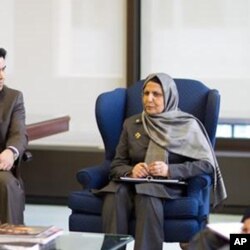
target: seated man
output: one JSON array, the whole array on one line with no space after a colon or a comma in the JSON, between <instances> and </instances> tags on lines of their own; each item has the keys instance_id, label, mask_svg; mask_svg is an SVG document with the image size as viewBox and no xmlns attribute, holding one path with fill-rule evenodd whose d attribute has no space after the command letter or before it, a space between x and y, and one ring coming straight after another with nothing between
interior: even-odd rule
<instances>
[{"instance_id":1,"label":"seated man","mask_svg":"<svg viewBox=\"0 0 250 250\"><path fill-rule=\"evenodd\" d=\"M6 70L5 58L7 53L5 49L0 48L0 223L23 224L23 215L25 200L24 192L22 182L16 168L21 157L27 146L28 141L27 136L25 122L25 110L23 100L23 96L21 92L7 87L4 83L5 81L5 68Z\"/></svg>"},{"instance_id":2,"label":"seated man","mask_svg":"<svg viewBox=\"0 0 250 250\"><path fill-rule=\"evenodd\" d=\"M191 250L229 250L230 248L230 242L207 228L202 231L196 235L190 243L188 249ZM242 219L243 226L242 229L242 233L247 234L245 233L250 233L250 206L246 211Z\"/></svg>"}]
</instances>

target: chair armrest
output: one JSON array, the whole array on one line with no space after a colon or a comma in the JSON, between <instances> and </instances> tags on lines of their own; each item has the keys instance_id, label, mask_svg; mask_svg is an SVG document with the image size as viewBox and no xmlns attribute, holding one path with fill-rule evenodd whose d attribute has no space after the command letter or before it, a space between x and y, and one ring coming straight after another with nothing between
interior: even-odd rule
<instances>
[{"instance_id":1,"label":"chair armrest","mask_svg":"<svg viewBox=\"0 0 250 250\"><path fill-rule=\"evenodd\" d=\"M199 198L202 198L198 196L200 196L204 193L202 192L210 192L210 188L212 183L212 179L210 175L198 175L200 176L193 177L187 180L188 184L187 192L188 196Z\"/></svg>"},{"instance_id":2,"label":"chair armrest","mask_svg":"<svg viewBox=\"0 0 250 250\"><path fill-rule=\"evenodd\" d=\"M22 160L26 162L31 161L33 156L32 157L32 153L29 151L25 151L22 156Z\"/></svg>"},{"instance_id":3,"label":"chair armrest","mask_svg":"<svg viewBox=\"0 0 250 250\"><path fill-rule=\"evenodd\" d=\"M210 210L210 196L212 181L212 177L209 175L201 175L189 179L188 182L187 194L189 197L193 197L199 201L200 208L199 211L199 215L201 219L202 220L206 220Z\"/></svg>"},{"instance_id":4,"label":"chair armrest","mask_svg":"<svg viewBox=\"0 0 250 250\"><path fill-rule=\"evenodd\" d=\"M32 154L31 152L26 150L26 151L23 152L23 154L21 154L15 162L14 165L16 166L11 169L13 170L11 170L15 177L21 180L21 173L20 166L22 162L27 162L32 160Z\"/></svg>"},{"instance_id":5,"label":"chair armrest","mask_svg":"<svg viewBox=\"0 0 250 250\"><path fill-rule=\"evenodd\" d=\"M108 183L109 179L109 174L110 162L108 161L106 161L102 163L103 164L87 167L78 171L76 175L77 181L82 185L83 189L99 189L106 185Z\"/></svg>"}]
</instances>

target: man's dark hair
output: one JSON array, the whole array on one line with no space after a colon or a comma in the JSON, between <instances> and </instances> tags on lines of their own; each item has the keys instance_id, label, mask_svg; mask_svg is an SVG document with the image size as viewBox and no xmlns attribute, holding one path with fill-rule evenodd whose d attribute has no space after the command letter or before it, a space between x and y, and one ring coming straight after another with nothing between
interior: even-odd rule
<instances>
[{"instance_id":1,"label":"man's dark hair","mask_svg":"<svg viewBox=\"0 0 250 250\"><path fill-rule=\"evenodd\" d=\"M7 52L4 48L0 48L0 57L3 57L5 59Z\"/></svg>"}]
</instances>

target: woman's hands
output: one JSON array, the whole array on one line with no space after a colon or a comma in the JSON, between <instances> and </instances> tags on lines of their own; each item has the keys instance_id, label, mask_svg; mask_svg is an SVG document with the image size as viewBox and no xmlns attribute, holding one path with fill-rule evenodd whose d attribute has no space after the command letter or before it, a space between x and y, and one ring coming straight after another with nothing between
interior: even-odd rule
<instances>
[{"instance_id":1,"label":"woman's hands","mask_svg":"<svg viewBox=\"0 0 250 250\"><path fill-rule=\"evenodd\" d=\"M133 167L131 177L134 178L142 178L147 176L150 175L148 169L148 167L146 163L139 163L137 164Z\"/></svg>"},{"instance_id":2,"label":"woman's hands","mask_svg":"<svg viewBox=\"0 0 250 250\"><path fill-rule=\"evenodd\" d=\"M161 161L155 161L148 165L148 170L151 176L159 176L168 177L169 175L169 168L167 164L165 162Z\"/></svg>"},{"instance_id":3,"label":"woman's hands","mask_svg":"<svg viewBox=\"0 0 250 250\"><path fill-rule=\"evenodd\" d=\"M157 161L153 162L148 165L145 163L144 162L136 164L132 170L131 178L142 178L150 175L151 176L157 176L168 177L169 175L169 170L168 166L165 162L161 161Z\"/></svg>"}]
</instances>

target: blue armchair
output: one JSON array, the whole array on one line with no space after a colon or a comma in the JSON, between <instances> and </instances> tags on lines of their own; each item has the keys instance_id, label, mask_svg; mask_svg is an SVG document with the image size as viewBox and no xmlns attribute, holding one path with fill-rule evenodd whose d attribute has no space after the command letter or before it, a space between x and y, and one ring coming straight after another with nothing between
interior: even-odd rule
<instances>
[{"instance_id":1,"label":"blue armchair","mask_svg":"<svg viewBox=\"0 0 250 250\"><path fill-rule=\"evenodd\" d=\"M142 111L141 92L143 84L143 79L128 88L119 88L112 91L100 94L96 102L96 119L105 147L105 159L103 163L85 168L79 171L76 176L78 182L82 185L83 190L70 193L68 203L68 205L72 212L69 218L69 231L95 232L102 232L102 222L101 217L102 203L102 199L92 194L90 189L99 189L108 183L108 177L110 164L114 156L116 147L118 143L124 119L132 115ZM210 193L212 182L211 176L207 175L202 175L188 180L188 189L187 196L174 200L170 200L166 202L164 223L165 238L165 242L187 242L200 230L206 225L210 209ZM220 104L220 96L217 90L209 88L199 81L186 79L175 79L176 84L179 92L179 106L183 111L188 112L199 118L204 125L210 138L212 145L215 145L215 137ZM134 235L134 224L132 219L130 234Z\"/></svg>"}]
</instances>

